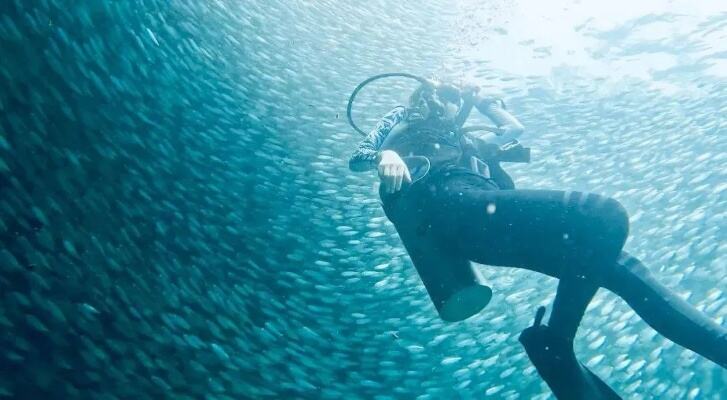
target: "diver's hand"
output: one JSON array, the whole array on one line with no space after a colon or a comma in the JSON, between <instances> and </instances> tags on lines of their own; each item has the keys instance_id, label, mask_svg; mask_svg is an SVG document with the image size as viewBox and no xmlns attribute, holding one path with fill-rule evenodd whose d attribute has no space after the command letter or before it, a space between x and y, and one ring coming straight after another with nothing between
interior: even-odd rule
<instances>
[{"instance_id":1,"label":"diver's hand","mask_svg":"<svg viewBox=\"0 0 727 400\"><path fill-rule=\"evenodd\" d=\"M507 126L502 126L497 130L499 130L496 134L499 136L503 136L514 140L523 133L523 126L505 125Z\"/></svg>"},{"instance_id":2,"label":"diver's hand","mask_svg":"<svg viewBox=\"0 0 727 400\"><path fill-rule=\"evenodd\" d=\"M470 102L474 101L475 97L480 90L478 86L471 83L464 83L460 85L461 87L461 91L462 97L465 101Z\"/></svg>"},{"instance_id":3,"label":"diver's hand","mask_svg":"<svg viewBox=\"0 0 727 400\"><path fill-rule=\"evenodd\" d=\"M395 152L390 150L385 150L380 153L380 160L378 164L378 174L385 193L395 193L401 189L403 181L411 182L411 178L410 173L406 165L399 155Z\"/></svg>"}]
</instances>

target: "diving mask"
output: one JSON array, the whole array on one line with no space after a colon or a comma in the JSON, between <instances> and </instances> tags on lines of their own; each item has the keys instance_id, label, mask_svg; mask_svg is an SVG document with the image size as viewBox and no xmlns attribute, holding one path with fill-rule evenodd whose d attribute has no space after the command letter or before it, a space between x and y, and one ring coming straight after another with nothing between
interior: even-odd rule
<instances>
[{"instance_id":1,"label":"diving mask","mask_svg":"<svg viewBox=\"0 0 727 400\"><path fill-rule=\"evenodd\" d=\"M453 119L458 113L462 104L462 98L460 90L454 86L443 84L435 84L433 83L420 89L419 95L411 110L410 115L410 119L423 120L427 119L431 116L435 116L440 119Z\"/></svg>"}]
</instances>

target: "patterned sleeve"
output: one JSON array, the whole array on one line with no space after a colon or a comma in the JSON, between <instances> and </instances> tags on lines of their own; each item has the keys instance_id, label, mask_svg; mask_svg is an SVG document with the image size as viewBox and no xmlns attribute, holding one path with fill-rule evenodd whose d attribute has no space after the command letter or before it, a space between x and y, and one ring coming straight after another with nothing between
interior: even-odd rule
<instances>
[{"instance_id":1,"label":"patterned sleeve","mask_svg":"<svg viewBox=\"0 0 727 400\"><path fill-rule=\"evenodd\" d=\"M349 160L349 167L351 171L360 172L377 168L376 162L378 154L378 150L391 130L400 122L407 118L407 109L402 106L398 106L382 117L375 127L365 138L360 144Z\"/></svg>"}]
</instances>

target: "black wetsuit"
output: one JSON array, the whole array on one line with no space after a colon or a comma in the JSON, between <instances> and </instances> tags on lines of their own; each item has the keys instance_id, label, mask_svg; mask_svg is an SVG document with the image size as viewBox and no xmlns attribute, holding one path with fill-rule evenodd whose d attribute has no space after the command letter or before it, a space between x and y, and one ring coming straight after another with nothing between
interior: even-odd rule
<instances>
[{"instance_id":1,"label":"black wetsuit","mask_svg":"<svg viewBox=\"0 0 727 400\"><path fill-rule=\"evenodd\" d=\"M601 286L623 298L650 326L669 339L727 368L727 330L711 320L654 279L642 263L622 250L628 234L629 224L627 212L616 200L595 194L569 191L534 190L515 190L508 176L495 164L490 164L491 178L470 171L464 159L469 152L456 133L443 127L432 129L422 125L404 125L401 132L385 142L381 148L394 150L403 157L409 155L426 156L433 165L426 177L393 194L380 193L386 215L395 226L433 300L441 299L448 286L473 279L472 261L493 266L520 267L560 279L549 325L558 335L572 341L588 304Z\"/></svg>"}]
</instances>

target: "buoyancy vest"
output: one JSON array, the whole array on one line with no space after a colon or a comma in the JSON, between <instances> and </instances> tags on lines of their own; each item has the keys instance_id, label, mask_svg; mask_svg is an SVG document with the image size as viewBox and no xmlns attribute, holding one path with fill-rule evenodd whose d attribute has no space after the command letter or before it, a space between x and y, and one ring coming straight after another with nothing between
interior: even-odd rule
<instances>
[{"instance_id":1,"label":"buoyancy vest","mask_svg":"<svg viewBox=\"0 0 727 400\"><path fill-rule=\"evenodd\" d=\"M413 122L403 121L393 128L382 144L381 150L391 150L396 152L400 157L404 158L413 156L426 157L429 161L432 170L438 170L446 166L461 165L463 157L467 151L466 145L461 134L455 125L429 121L421 122Z\"/></svg>"}]
</instances>

